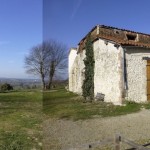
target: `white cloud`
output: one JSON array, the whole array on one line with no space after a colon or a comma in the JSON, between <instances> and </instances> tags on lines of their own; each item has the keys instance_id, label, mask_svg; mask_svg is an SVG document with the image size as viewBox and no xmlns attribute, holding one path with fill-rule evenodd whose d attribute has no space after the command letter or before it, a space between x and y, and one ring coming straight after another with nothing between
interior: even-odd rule
<instances>
[{"instance_id":1,"label":"white cloud","mask_svg":"<svg viewBox=\"0 0 150 150\"><path fill-rule=\"evenodd\" d=\"M71 20L74 18L81 5L82 1L83 0L77 0L77 2L75 6L74 7L73 11L71 15Z\"/></svg>"}]
</instances>

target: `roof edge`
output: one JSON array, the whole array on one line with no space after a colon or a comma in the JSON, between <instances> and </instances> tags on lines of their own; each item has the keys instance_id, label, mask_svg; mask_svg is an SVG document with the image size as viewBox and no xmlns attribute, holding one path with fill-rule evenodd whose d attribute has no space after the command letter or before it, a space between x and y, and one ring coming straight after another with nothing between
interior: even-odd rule
<instances>
[{"instance_id":1,"label":"roof edge","mask_svg":"<svg viewBox=\"0 0 150 150\"><path fill-rule=\"evenodd\" d=\"M114 29L124 31L130 32L138 34L147 35L145 36L150 36L150 34L143 33L141 32L137 32L132 30L122 29L124 28L119 28L111 26L102 25L101 23L101 25L99 24L95 26L83 37L78 44L79 46L82 40L83 41L85 38L86 40L87 35L93 31L94 29L98 27L110 29Z\"/></svg>"}]
</instances>

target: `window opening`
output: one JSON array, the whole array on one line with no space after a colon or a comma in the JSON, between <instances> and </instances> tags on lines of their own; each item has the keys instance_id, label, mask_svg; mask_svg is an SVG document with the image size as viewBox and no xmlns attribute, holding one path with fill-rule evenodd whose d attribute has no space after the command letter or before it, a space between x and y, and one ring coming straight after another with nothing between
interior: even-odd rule
<instances>
[{"instance_id":1,"label":"window opening","mask_svg":"<svg viewBox=\"0 0 150 150\"><path fill-rule=\"evenodd\" d=\"M134 40L135 42L136 38L136 35L126 34L128 35L126 35L128 40Z\"/></svg>"}]
</instances>

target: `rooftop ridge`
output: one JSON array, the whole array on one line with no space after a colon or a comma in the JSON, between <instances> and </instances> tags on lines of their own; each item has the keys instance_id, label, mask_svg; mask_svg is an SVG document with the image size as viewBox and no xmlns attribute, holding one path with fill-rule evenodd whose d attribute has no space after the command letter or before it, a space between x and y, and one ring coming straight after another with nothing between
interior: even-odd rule
<instances>
[{"instance_id":1,"label":"rooftop ridge","mask_svg":"<svg viewBox=\"0 0 150 150\"><path fill-rule=\"evenodd\" d=\"M85 40L90 33L94 41L98 39L98 38L102 38L108 40L113 41L119 44L124 45L130 45L137 46L141 47L150 48L150 34L143 33L125 29L115 27L103 25L96 25L82 38L78 44L79 47L78 52L82 49L84 48L85 44ZM110 33L109 31L110 29Z\"/></svg>"},{"instance_id":2,"label":"rooftop ridge","mask_svg":"<svg viewBox=\"0 0 150 150\"><path fill-rule=\"evenodd\" d=\"M145 36L150 36L150 34L145 33L141 32L138 32L131 30L121 28L110 26L105 25L101 24L98 24L94 26L88 33L88 34L83 37L78 44L78 46L81 42L81 41L85 39L89 33L91 33L96 27L97 29L97 25L98 26L102 28L114 29L124 31L130 32L138 34L147 35Z\"/></svg>"},{"instance_id":3,"label":"rooftop ridge","mask_svg":"<svg viewBox=\"0 0 150 150\"><path fill-rule=\"evenodd\" d=\"M129 32L141 34L145 35L150 36L150 34L145 33L131 30L127 29L120 28L111 26L103 25L104 24L100 24L96 26L94 26L94 28L98 26L104 28L108 28L120 30Z\"/></svg>"}]
</instances>

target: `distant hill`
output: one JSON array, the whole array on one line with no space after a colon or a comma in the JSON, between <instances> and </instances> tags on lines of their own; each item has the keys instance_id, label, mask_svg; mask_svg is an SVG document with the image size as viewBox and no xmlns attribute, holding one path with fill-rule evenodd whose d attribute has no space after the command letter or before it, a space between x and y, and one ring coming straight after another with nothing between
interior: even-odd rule
<instances>
[{"instance_id":1,"label":"distant hill","mask_svg":"<svg viewBox=\"0 0 150 150\"><path fill-rule=\"evenodd\" d=\"M8 83L15 87L23 87L21 88L32 86L40 86L41 84L41 83L40 79L25 79L11 78L0 77L0 85L6 83Z\"/></svg>"},{"instance_id":2,"label":"distant hill","mask_svg":"<svg viewBox=\"0 0 150 150\"><path fill-rule=\"evenodd\" d=\"M0 85L4 84L5 83L11 84L15 89L21 88L25 89L41 87L41 80L39 79L24 79L14 78L10 78L0 77ZM64 87L68 84L68 80L67 79L65 80L54 80L53 83L53 87ZM48 83L48 80L46 80L46 83Z\"/></svg>"},{"instance_id":3,"label":"distant hill","mask_svg":"<svg viewBox=\"0 0 150 150\"><path fill-rule=\"evenodd\" d=\"M3 82L40 82L40 79L24 79L14 78L10 78L0 77L0 83Z\"/></svg>"}]
</instances>

